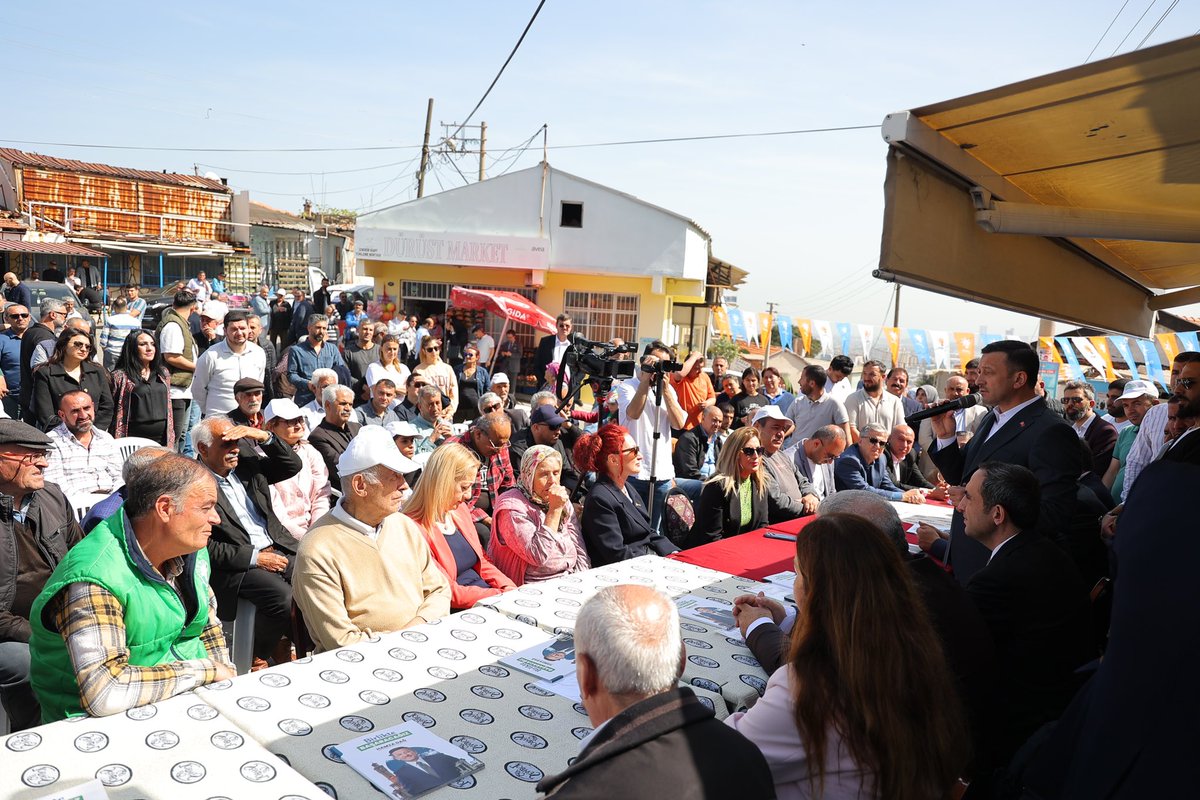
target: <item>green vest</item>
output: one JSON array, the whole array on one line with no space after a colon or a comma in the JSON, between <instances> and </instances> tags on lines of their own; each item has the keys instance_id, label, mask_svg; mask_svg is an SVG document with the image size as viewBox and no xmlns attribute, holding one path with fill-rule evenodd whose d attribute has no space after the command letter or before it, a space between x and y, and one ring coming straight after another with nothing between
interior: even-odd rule
<instances>
[{"instance_id":1,"label":"green vest","mask_svg":"<svg viewBox=\"0 0 1200 800\"><path fill-rule=\"evenodd\" d=\"M200 637L208 622L209 560L206 547L199 550L179 578L179 582L191 581L196 607L191 619L187 619L184 602L174 589L149 566L139 549L131 553L127 537L132 537L123 509L103 521L67 553L54 571L31 609L31 684L39 700L44 724L85 713L81 706L80 691L63 636L47 627L45 616L47 603L69 583L86 582L102 586L114 595L122 607L130 666L148 666L209 657Z\"/></svg>"},{"instance_id":2,"label":"green vest","mask_svg":"<svg viewBox=\"0 0 1200 800\"><path fill-rule=\"evenodd\" d=\"M175 322L181 327L184 342L182 357L194 363L196 359L196 350L195 343L188 320L173 307L163 312L156 330L156 340L160 339L162 330L168 323ZM189 388L195 373L170 367L170 382L172 386Z\"/></svg>"}]
</instances>

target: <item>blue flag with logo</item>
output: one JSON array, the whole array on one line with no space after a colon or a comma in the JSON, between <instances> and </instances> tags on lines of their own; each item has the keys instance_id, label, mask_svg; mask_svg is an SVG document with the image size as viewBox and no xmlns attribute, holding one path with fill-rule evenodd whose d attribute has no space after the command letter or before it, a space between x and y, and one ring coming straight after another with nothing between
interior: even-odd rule
<instances>
[{"instance_id":1,"label":"blue flag with logo","mask_svg":"<svg viewBox=\"0 0 1200 800\"><path fill-rule=\"evenodd\" d=\"M852 331L852 327L850 323L846 322L837 322L835 325L839 343L839 354L850 355L851 351Z\"/></svg>"},{"instance_id":2,"label":"blue flag with logo","mask_svg":"<svg viewBox=\"0 0 1200 800\"><path fill-rule=\"evenodd\" d=\"M742 311L737 308L728 308L727 312L732 336L735 341L749 342L744 319Z\"/></svg>"},{"instance_id":3,"label":"blue flag with logo","mask_svg":"<svg viewBox=\"0 0 1200 800\"><path fill-rule=\"evenodd\" d=\"M1162 369L1160 359L1156 345L1152 340L1140 338L1136 340L1143 354L1147 373L1151 380L1163 386L1167 386L1167 382Z\"/></svg>"},{"instance_id":4,"label":"blue flag with logo","mask_svg":"<svg viewBox=\"0 0 1200 800\"><path fill-rule=\"evenodd\" d=\"M1068 368L1069 376L1071 380L1084 380L1084 372L1078 360L1074 347L1071 342L1069 337L1055 337L1063 352Z\"/></svg>"},{"instance_id":5,"label":"blue flag with logo","mask_svg":"<svg viewBox=\"0 0 1200 800\"><path fill-rule=\"evenodd\" d=\"M776 315L775 320L779 335L780 345L787 350L792 350L793 331L792 318L787 315Z\"/></svg>"},{"instance_id":6,"label":"blue flag with logo","mask_svg":"<svg viewBox=\"0 0 1200 800\"><path fill-rule=\"evenodd\" d=\"M1108 336L1110 342L1117 350L1127 365L1130 372L1134 379L1138 379L1139 375L1137 370L1137 366L1133 351L1129 343L1128 337L1122 336Z\"/></svg>"},{"instance_id":7,"label":"blue flag with logo","mask_svg":"<svg viewBox=\"0 0 1200 800\"><path fill-rule=\"evenodd\" d=\"M1200 337L1196 331L1185 331L1176 333L1182 342L1186 351L1200 352Z\"/></svg>"},{"instance_id":8,"label":"blue flag with logo","mask_svg":"<svg viewBox=\"0 0 1200 800\"><path fill-rule=\"evenodd\" d=\"M914 353L921 364L929 364L933 362L929 348L928 338L925 330L921 329L907 329L908 334L912 344Z\"/></svg>"},{"instance_id":9,"label":"blue flag with logo","mask_svg":"<svg viewBox=\"0 0 1200 800\"><path fill-rule=\"evenodd\" d=\"M1003 338L1002 334L990 333L984 333L980 335L978 340L980 347L1002 340Z\"/></svg>"}]
</instances>

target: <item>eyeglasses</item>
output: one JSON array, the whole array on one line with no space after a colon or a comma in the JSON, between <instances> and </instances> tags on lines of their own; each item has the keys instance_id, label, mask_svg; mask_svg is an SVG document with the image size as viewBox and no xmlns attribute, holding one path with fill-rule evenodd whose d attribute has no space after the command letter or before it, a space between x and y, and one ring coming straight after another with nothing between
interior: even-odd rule
<instances>
[{"instance_id":1,"label":"eyeglasses","mask_svg":"<svg viewBox=\"0 0 1200 800\"><path fill-rule=\"evenodd\" d=\"M425 347L424 350L426 352L439 352L441 348L437 346L433 346L431 347Z\"/></svg>"},{"instance_id":2,"label":"eyeglasses","mask_svg":"<svg viewBox=\"0 0 1200 800\"><path fill-rule=\"evenodd\" d=\"M748 457L762 456L765 452L765 448L761 447L746 447L742 448L741 453Z\"/></svg>"},{"instance_id":3,"label":"eyeglasses","mask_svg":"<svg viewBox=\"0 0 1200 800\"><path fill-rule=\"evenodd\" d=\"M41 462L48 463L48 453L40 452L27 454L11 453L6 453L0 454L0 458L5 460L18 462L22 466L29 466Z\"/></svg>"},{"instance_id":4,"label":"eyeglasses","mask_svg":"<svg viewBox=\"0 0 1200 800\"><path fill-rule=\"evenodd\" d=\"M881 447L887 444L887 440L870 437L865 440L874 445Z\"/></svg>"},{"instance_id":5,"label":"eyeglasses","mask_svg":"<svg viewBox=\"0 0 1200 800\"><path fill-rule=\"evenodd\" d=\"M485 414L490 413L497 411L501 409L501 405L492 405L488 406L485 406L483 410Z\"/></svg>"},{"instance_id":6,"label":"eyeglasses","mask_svg":"<svg viewBox=\"0 0 1200 800\"><path fill-rule=\"evenodd\" d=\"M6 315L8 319L25 319L30 317L29 313L20 314L16 313L13 313Z\"/></svg>"},{"instance_id":7,"label":"eyeglasses","mask_svg":"<svg viewBox=\"0 0 1200 800\"><path fill-rule=\"evenodd\" d=\"M1189 390L1199 382L1200 382L1200 378L1181 378L1176 381L1177 388L1184 390Z\"/></svg>"},{"instance_id":8,"label":"eyeglasses","mask_svg":"<svg viewBox=\"0 0 1200 800\"><path fill-rule=\"evenodd\" d=\"M640 453L640 448L636 445L630 448L623 449L619 452L623 455L632 454L636 455Z\"/></svg>"}]
</instances>

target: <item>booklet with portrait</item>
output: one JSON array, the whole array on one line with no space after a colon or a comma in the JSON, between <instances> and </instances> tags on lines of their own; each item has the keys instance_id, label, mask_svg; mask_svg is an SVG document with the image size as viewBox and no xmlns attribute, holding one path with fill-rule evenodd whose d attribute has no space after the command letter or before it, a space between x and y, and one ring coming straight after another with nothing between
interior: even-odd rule
<instances>
[{"instance_id":1,"label":"booklet with portrait","mask_svg":"<svg viewBox=\"0 0 1200 800\"><path fill-rule=\"evenodd\" d=\"M573 635L563 635L548 642L544 642L500 659L500 663L546 681L555 682L574 675L576 668L576 656Z\"/></svg>"},{"instance_id":2,"label":"booklet with portrait","mask_svg":"<svg viewBox=\"0 0 1200 800\"><path fill-rule=\"evenodd\" d=\"M459 747L434 735L419 725L403 724L376 731L349 741L332 748L343 762L357 771L387 796L406 800L424 795L431 791L460 780L482 769L484 764Z\"/></svg>"},{"instance_id":3,"label":"booklet with portrait","mask_svg":"<svg viewBox=\"0 0 1200 800\"><path fill-rule=\"evenodd\" d=\"M732 607L704 597L689 594L675 598L679 613L683 617L698 622L716 626L725 633L732 633L738 630Z\"/></svg>"}]
</instances>

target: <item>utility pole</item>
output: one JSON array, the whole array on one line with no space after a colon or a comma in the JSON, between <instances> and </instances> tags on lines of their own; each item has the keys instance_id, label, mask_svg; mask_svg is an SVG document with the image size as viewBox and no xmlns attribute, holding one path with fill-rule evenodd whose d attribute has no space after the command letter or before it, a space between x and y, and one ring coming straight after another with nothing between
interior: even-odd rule
<instances>
[{"instance_id":1,"label":"utility pole","mask_svg":"<svg viewBox=\"0 0 1200 800\"><path fill-rule=\"evenodd\" d=\"M773 302L768 302L768 310L769 326L765 336L763 366L764 371L769 365L772 333L774 328L774 317L777 303Z\"/></svg>"},{"instance_id":2,"label":"utility pole","mask_svg":"<svg viewBox=\"0 0 1200 800\"><path fill-rule=\"evenodd\" d=\"M901 285L897 282L895 286L893 320L893 328L899 328L900 302L900 293Z\"/></svg>"},{"instance_id":3,"label":"utility pole","mask_svg":"<svg viewBox=\"0 0 1200 800\"><path fill-rule=\"evenodd\" d=\"M480 126L480 139L479 162L479 175L478 180L482 182L485 178L486 133L487 127L486 122L481 121Z\"/></svg>"},{"instance_id":4,"label":"utility pole","mask_svg":"<svg viewBox=\"0 0 1200 800\"><path fill-rule=\"evenodd\" d=\"M429 98L428 103L423 145L422 147L420 165L418 176L418 183L417 198L423 197L424 192L425 176L428 168L429 154L429 142L434 98Z\"/></svg>"}]
</instances>

